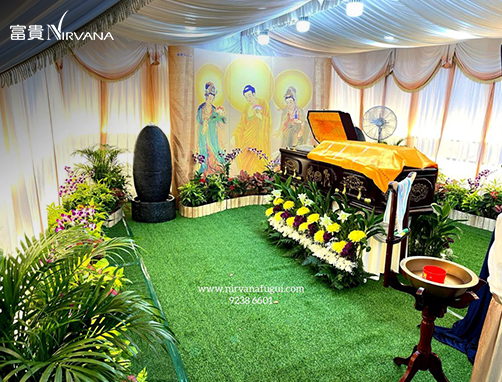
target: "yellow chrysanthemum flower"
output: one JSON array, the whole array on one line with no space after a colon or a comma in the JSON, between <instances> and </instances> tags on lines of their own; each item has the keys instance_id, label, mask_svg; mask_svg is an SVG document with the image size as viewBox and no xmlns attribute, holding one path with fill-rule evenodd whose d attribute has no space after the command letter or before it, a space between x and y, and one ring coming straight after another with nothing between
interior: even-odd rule
<instances>
[{"instance_id":1,"label":"yellow chrysanthemum flower","mask_svg":"<svg viewBox=\"0 0 502 382\"><path fill-rule=\"evenodd\" d=\"M318 214L312 214L308 216L307 221L309 223L314 223L319 221L320 217L320 215Z\"/></svg>"},{"instance_id":2,"label":"yellow chrysanthemum flower","mask_svg":"<svg viewBox=\"0 0 502 382\"><path fill-rule=\"evenodd\" d=\"M310 225L306 222L305 222L301 224L300 223L299 230L301 232L308 230L308 225Z\"/></svg>"},{"instance_id":3,"label":"yellow chrysanthemum flower","mask_svg":"<svg viewBox=\"0 0 502 382\"><path fill-rule=\"evenodd\" d=\"M295 205L296 204L292 201L286 201L283 206L285 210L288 210L292 209Z\"/></svg>"},{"instance_id":4,"label":"yellow chrysanthemum flower","mask_svg":"<svg viewBox=\"0 0 502 382\"><path fill-rule=\"evenodd\" d=\"M295 217L291 217L287 219L286 222L289 227L293 227L293 222L294 224Z\"/></svg>"},{"instance_id":5,"label":"yellow chrysanthemum flower","mask_svg":"<svg viewBox=\"0 0 502 382\"><path fill-rule=\"evenodd\" d=\"M366 236L365 232L364 232L360 230L355 230L351 232L350 232L348 236L349 240L350 240L353 242L358 242L365 238Z\"/></svg>"},{"instance_id":6,"label":"yellow chrysanthemum flower","mask_svg":"<svg viewBox=\"0 0 502 382\"><path fill-rule=\"evenodd\" d=\"M270 217L273 213L273 207L271 207L267 209L265 213L267 217Z\"/></svg>"},{"instance_id":7,"label":"yellow chrysanthemum flower","mask_svg":"<svg viewBox=\"0 0 502 382\"><path fill-rule=\"evenodd\" d=\"M318 242L323 243L324 241L324 235L325 231L324 230L320 230L316 232L314 236L314 240Z\"/></svg>"},{"instance_id":8,"label":"yellow chrysanthemum flower","mask_svg":"<svg viewBox=\"0 0 502 382\"><path fill-rule=\"evenodd\" d=\"M273 203L275 205L279 205L283 203L285 201L281 198L276 198Z\"/></svg>"},{"instance_id":9,"label":"yellow chrysanthemum flower","mask_svg":"<svg viewBox=\"0 0 502 382\"><path fill-rule=\"evenodd\" d=\"M331 233L335 233L339 232L341 227L340 226L338 223L334 223L327 226L327 231Z\"/></svg>"},{"instance_id":10,"label":"yellow chrysanthemum flower","mask_svg":"<svg viewBox=\"0 0 502 382\"><path fill-rule=\"evenodd\" d=\"M282 221L281 220L281 214L284 212L282 211L277 213L276 213L274 217L274 219L278 222Z\"/></svg>"},{"instance_id":11,"label":"yellow chrysanthemum flower","mask_svg":"<svg viewBox=\"0 0 502 382\"><path fill-rule=\"evenodd\" d=\"M305 215L311 211L306 207L302 207L297 210L297 215L301 216Z\"/></svg>"},{"instance_id":12,"label":"yellow chrysanthemum flower","mask_svg":"<svg viewBox=\"0 0 502 382\"><path fill-rule=\"evenodd\" d=\"M346 246L347 242L345 241L340 241L332 244L332 250L339 254L339 252L340 254L345 246Z\"/></svg>"}]
</instances>

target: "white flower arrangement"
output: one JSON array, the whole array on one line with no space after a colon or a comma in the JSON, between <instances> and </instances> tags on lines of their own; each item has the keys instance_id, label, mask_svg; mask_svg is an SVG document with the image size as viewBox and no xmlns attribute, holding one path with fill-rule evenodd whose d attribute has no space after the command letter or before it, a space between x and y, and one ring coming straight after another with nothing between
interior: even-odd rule
<instances>
[{"instance_id":1,"label":"white flower arrangement","mask_svg":"<svg viewBox=\"0 0 502 382\"><path fill-rule=\"evenodd\" d=\"M277 221L272 217L268 219L270 225L284 236L296 241L305 248L310 250L313 256L325 261L336 268L352 274L353 270L358 266L357 262L351 261L342 257L328 247L315 242L307 236L288 226L282 221Z\"/></svg>"},{"instance_id":2,"label":"white flower arrangement","mask_svg":"<svg viewBox=\"0 0 502 382\"><path fill-rule=\"evenodd\" d=\"M333 222L329 216L326 215L328 214L324 214L324 215L320 220L321 225L327 228L329 225L333 224Z\"/></svg>"},{"instance_id":3,"label":"white flower arrangement","mask_svg":"<svg viewBox=\"0 0 502 382\"><path fill-rule=\"evenodd\" d=\"M298 196L298 198L302 204L303 206L307 207L311 206L314 202L310 199L308 197L305 193L300 193Z\"/></svg>"},{"instance_id":4,"label":"white flower arrangement","mask_svg":"<svg viewBox=\"0 0 502 382\"><path fill-rule=\"evenodd\" d=\"M342 223L346 221L350 216L350 214L344 211L342 211L338 213L339 218Z\"/></svg>"},{"instance_id":5,"label":"white flower arrangement","mask_svg":"<svg viewBox=\"0 0 502 382\"><path fill-rule=\"evenodd\" d=\"M275 188L272 192L273 197L275 198L279 198L281 195L281 190L276 189Z\"/></svg>"}]
</instances>

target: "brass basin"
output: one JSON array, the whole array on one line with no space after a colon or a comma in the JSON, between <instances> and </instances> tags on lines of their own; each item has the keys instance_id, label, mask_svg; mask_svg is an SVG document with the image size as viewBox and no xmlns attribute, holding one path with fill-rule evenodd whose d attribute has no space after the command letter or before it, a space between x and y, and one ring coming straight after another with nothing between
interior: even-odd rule
<instances>
[{"instance_id":1,"label":"brass basin","mask_svg":"<svg viewBox=\"0 0 502 382\"><path fill-rule=\"evenodd\" d=\"M402 273L414 288L418 288L423 287L427 293L436 297L448 299L460 297L470 288L478 284L479 280L478 276L473 272L467 268L453 262L437 258L423 256L407 257L401 261L400 265ZM422 270L425 265L431 265L438 266L446 270L447 274L444 284L439 283L427 280L422 277Z\"/></svg>"}]
</instances>

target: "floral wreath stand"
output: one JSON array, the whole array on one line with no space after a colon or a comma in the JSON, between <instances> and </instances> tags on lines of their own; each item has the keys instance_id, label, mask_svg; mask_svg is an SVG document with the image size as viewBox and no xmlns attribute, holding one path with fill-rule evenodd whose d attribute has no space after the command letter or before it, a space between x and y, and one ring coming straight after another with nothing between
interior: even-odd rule
<instances>
[{"instance_id":1,"label":"floral wreath stand","mask_svg":"<svg viewBox=\"0 0 502 382\"><path fill-rule=\"evenodd\" d=\"M421 257L412 257L404 259L408 242L409 230L401 237L395 236L396 220L396 213L398 202L398 182L389 182L390 217L386 242L387 244L383 285L411 295L415 298L415 309L422 312L422 320L420 326L420 340L408 358L394 357L394 363L399 366L407 364L407 370L398 382L410 382L419 370L429 371L437 382L449 382L442 369L442 364L439 356L432 351L431 343L434 330L434 323L436 319L444 316L448 306L456 308L463 308L479 297L475 293L485 282L481 280L471 271L452 262L433 258ZM452 286L448 284L443 285L426 280L420 276L421 265L437 263L443 266L456 275L461 273L464 277L459 285ZM398 274L391 270L392 246L402 242L400 254L400 271L410 283L409 285L401 283L398 279ZM405 200L406 210L403 221L403 229L408 229L409 213L409 200ZM465 274L460 272L464 270Z\"/></svg>"}]
</instances>

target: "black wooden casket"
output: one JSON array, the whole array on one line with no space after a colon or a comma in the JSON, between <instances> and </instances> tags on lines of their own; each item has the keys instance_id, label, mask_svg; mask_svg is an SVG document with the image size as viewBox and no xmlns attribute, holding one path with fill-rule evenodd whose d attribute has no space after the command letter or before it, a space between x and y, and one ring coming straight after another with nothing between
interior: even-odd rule
<instances>
[{"instance_id":1,"label":"black wooden casket","mask_svg":"<svg viewBox=\"0 0 502 382\"><path fill-rule=\"evenodd\" d=\"M331 164L309 159L307 156L309 152L308 148L297 147L299 148L281 148L281 177L286 178L291 176L295 182L315 182L321 190L334 192L336 188L346 194L350 204L360 208L373 209L378 213L382 213L385 209L387 200L387 193L382 192L371 179L360 173ZM434 193L438 172L437 168L429 168L421 169L405 167L395 180L398 181L402 180L412 171L417 173L410 195L410 215L428 213L432 211L431 204L434 200ZM309 111L307 118L314 137L319 142L330 137L329 128L329 115L333 116L332 128L334 140L342 140L341 134L349 140L356 140L357 135L349 114L338 111ZM322 123L318 124L318 117L322 118ZM368 204L364 199L370 199Z\"/></svg>"}]
</instances>

